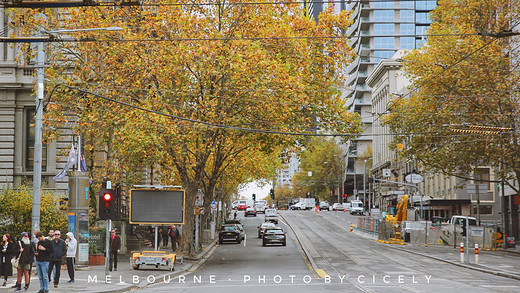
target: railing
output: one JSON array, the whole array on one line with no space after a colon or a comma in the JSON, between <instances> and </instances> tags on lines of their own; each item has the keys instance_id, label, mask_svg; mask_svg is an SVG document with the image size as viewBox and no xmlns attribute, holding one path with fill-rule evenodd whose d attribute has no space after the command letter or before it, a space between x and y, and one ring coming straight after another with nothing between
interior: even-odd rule
<instances>
[{"instance_id":1,"label":"railing","mask_svg":"<svg viewBox=\"0 0 520 293\"><path fill-rule=\"evenodd\" d=\"M388 222L382 218L359 217L352 223L355 230L373 235L377 235L378 241L394 243L397 242L433 245L446 245L456 247L462 242L466 243L466 236L463 236L461 225L456 225L444 223L440 224L436 224L429 221L416 221ZM503 246L503 239L495 226L470 226L468 234L469 247L474 247L477 243L481 249L495 249Z\"/></svg>"}]
</instances>

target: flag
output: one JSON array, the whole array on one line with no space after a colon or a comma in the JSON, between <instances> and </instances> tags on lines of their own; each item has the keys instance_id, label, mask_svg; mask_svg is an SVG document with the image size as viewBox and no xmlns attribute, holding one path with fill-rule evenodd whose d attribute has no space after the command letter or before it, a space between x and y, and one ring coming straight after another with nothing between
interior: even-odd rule
<instances>
[{"instance_id":1,"label":"flag","mask_svg":"<svg viewBox=\"0 0 520 293\"><path fill-rule=\"evenodd\" d=\"M72 143L71 147L66 165L62 171L52 178L55 182L56 181L66 176L66 172L75 164L77 163L77 154L74 148L74 146Z\"/></svg>"}]
</instances>

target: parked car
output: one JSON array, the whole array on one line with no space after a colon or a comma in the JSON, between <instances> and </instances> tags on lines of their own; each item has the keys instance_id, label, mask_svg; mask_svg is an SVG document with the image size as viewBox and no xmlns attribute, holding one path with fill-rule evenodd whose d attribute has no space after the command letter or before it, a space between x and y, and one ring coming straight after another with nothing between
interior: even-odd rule
<instances>
[{"instance_id":1,"label":"parked car","mask_svg":"<svg viewBox=\"0 0 520 293\"><path fill-rule=\"evenodd\" d=\"M244 238L245 232L240 230L238 226L236 226L240 224L228 224L222 226L220 231L219 234L219 243L221 244L227 241L233 241L237 243L241 243Z\"/></svg>"},{"instance_id":2,"label":"parked car","mask_svg":"<svg viewBox=\"0 0 520 293\"><path fill-rule=\"evenodd\" d=\"M266 209L265 212L265 222L273 222L276 224L278 224L278 218L277 214L276 209Z\"/></svg>"},{"instance_id":3,"label":"parked car","mask_svg":"<svg viewBox=\"0 0 520 293\"><path fill-rule=\"evenodd\" d=\"M329 203L326 201L321 201L319 204L319 210L327 210L328 212L329 208Z\"/></svg>"},{"instance_id":4,"label":"parked car","mask_svg":"<svg viewBox=\"0 0 520 293\"><path fill-rule=\"evenodd\" d=\"M237 209L240 210L246 210L247 208L247 201L245 200L240 200L238 203Z\"/></svg>"},{"instance_id":5,"label":"parked car","mask_svg":"<svg viewBox=\"0 0 520 293\"><path fill-rule=\"evenodd\" d=\"M262 238L263 235L265 230L270 228L274 228L275 226L275 224L271 222L265 222L258 226L258 238Z\"/></svg>"},{"instance_id":6,"label":"parked car","mask_svg":"<svg viewBox=\"0 0 520 293\"><path fill-rule=\"evenodd\" d=\"M257 213L263 213L265 214L266 205L262 202L257 202L255 205L255 209Z\"/></svg>"},{"instance_id":7,"label":"parked car","mask_svg":"<svg viewBox=\"0 0 520 293\"><path fill-rule=\"evenodd\" d=\"M285 233L282 229L278 228L270 228L272 229L267 229L264 233L262 239L262 245L265 246L268 244L282 244L282 246L286 246L286 237Z\"/></svg>"},{"instance_id":8,"label":"parked car","mask_svg":"<svg viewBox=\"0 0 520 293\"><path fill-rule=\"evenodd\" d=\"M245 212L244 216L246 217L252 215L250 216L255 216L256 218L257 214L257 213L255 209L254 208L250 208L250 207L246 209Z\"/></svg>"},{"instance_id":9,"label":"parked car","mask_svg":"<svg viewBox=\"0 0 520 293\"><path fill-rule=\"evenodd\" d=\"M234 210L238 209L238 205L240 203L237 201L233 201L231 205L232 209Z\"/></svg>"},{"instance_id":10,"label":"parked car","mask_svg":"<svg viewBox=\"0 0 520 293\"><path fill-rule=\"evenodd\" d=\"M345 209L342 203L334 203L332 207L332 210L335 211L345 211Z\"/></svg>"},{"instance_id":11,"label":"parked car","mask_svg":"<svg viewBox=\"0 0 520 293\"><path fill-rule=\"evenodd\" d=\"M351 209L351 203L343 203L343 205L346 211L350 211Z\"/></svg>"}]
</instances>

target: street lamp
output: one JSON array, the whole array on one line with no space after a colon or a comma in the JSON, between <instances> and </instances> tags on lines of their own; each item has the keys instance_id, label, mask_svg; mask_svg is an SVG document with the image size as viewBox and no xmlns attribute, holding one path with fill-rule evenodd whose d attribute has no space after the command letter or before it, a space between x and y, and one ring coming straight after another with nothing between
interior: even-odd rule
<instances>
[{"instance_id":1,"label":"street lamp","mask_svg":"<svg viewBox=\"0 0 520 293\"><path fill-rule=\"evenodd\" d=\"M34 39L38 43L37 62L37 77L36 102L35 132L34 155L33 190L32 217L32 231L40 230L40 217L41 195L41 184L42 162L42 130L43 110L44 88L44 63L46 58L44 48L45 39ZM40 34L48 34L50 35L71 32L88 31L104 30L109 31L116 31L123 30L123 28L117 27L108 27L106 28L98 28L76 29L50 31L44 30L40 30Z\"/></svg>"}]
</instances>

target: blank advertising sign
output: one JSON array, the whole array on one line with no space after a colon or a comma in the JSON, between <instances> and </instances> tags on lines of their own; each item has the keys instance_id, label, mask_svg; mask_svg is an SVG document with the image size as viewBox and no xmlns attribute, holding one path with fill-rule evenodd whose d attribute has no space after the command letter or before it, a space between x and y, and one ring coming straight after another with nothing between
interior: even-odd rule
<instances>
[{"instance_id":1,"label":"blank advertising sign","mask_svg":"<svg viewBox=\"0 0 520 293\"><path fill-rule=\"evenodd\" d=\"M184 190L173 190L151 189L133 189L130 194L130 224L184 224L184 212L185 194Z\"/></svg>"}]
</instances>

